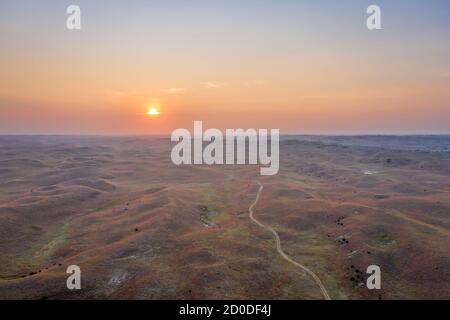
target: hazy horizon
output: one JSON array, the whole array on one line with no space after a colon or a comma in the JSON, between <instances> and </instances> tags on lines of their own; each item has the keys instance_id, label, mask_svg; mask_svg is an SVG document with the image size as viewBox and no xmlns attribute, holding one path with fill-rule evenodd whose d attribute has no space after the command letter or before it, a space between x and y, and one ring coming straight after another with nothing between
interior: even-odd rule
<instances>
[{"instance_id":1,"label":"hazy horizon","mask_svg":"<svg viewBox=\"0 0 450 320\"><path fill-rule=\"evenodd\" d=\"M450 136L450 133L286 133L280 132L280 137L290 136L313 137L431 137ZM141 136L162 137L170 138L171 133L0 133L0 137L28 136L45 137L59 136L76 137L122 137L133 136L137 137Z\"/></svg>"}]
</instances>

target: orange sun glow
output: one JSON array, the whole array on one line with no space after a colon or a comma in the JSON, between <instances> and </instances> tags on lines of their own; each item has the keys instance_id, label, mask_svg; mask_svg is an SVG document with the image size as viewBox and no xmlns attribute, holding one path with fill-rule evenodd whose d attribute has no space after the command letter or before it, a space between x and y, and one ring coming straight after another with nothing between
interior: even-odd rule
<instances>
[{"instance_id":1,"label":"orange sun glow","mask_svg":"<svg viewBox=\"0 0 450 320\"><path fill-rule=\"evenodd\" d=\"M147 115L152 116L156 116L160 114L160 113L156 107L150 107L148 113L147 111Z\"/></svg>"}]
</instances>

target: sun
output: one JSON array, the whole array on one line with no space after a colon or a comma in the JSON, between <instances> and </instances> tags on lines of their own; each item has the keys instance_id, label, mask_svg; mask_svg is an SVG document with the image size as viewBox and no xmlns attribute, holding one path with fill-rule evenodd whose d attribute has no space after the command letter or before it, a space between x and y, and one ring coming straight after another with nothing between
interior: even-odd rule
<instances>
[{"instance_id":1,"label":"sun","mask_svg":"<svg viewBox=\"0 0 450 320\"><path fill-rule=\"evenodd\" d=\"M147 111L147 115L152 116L158 116L160 113L157 108L158 107L153 106L151 108L150 106L148 113Z\"/></svg>"}]
</instances>

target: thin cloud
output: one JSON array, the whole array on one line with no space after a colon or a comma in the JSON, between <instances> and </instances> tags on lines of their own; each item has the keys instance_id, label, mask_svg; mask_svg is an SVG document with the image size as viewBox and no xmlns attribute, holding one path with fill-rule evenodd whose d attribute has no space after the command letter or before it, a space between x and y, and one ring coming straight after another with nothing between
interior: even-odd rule
<instances>
[{"instance_id":1,"label":"thin cloud","mask_svg":"<svg viewBox=\"0 0 450 320\"><path fill-rule=\"evenodd\" d=\"M175 88L170 88L165 90L165 92L166 92L170 94L180 94L185 92L186 90L185 88L177 87L173 87Z\"/></svg>"},{"instance_id":2,"label":"thin cloud","mask_svg":"<svg viewBox=\"0 0 450 320\"><path fill-rule=\"evenodd\" d=\"M203 82L202 84L205 88L210 89L215 89L223 87L227 84L224 83L215 81L206 81L208 82Z\"/></svg>"}]
</instances>

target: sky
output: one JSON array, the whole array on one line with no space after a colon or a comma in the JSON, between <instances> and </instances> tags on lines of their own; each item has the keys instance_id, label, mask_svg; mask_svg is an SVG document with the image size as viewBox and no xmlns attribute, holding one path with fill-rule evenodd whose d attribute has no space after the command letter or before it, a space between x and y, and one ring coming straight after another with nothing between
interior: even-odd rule
<instances>
[{"instance_id":1,"label":"sky","mask_svg":"<svg viewBox=\"0 0 450 320\"><path fill-rule=\"evenodd\" d=\"M331 134L415 134L450 133L450 0L349 1L231 0L169 0L133 1L93 0L49 1L1 0L0 8L0 134L166 134L178 128L192 129L194 120L202 120L204 128L278 128L283 133ZM67 30L66 25L66 7L76 3L81 9L82 30ZM368 30L366 26L367 8L371 3L381 7L382 30ZM145 114L151 106L157 108L161 115L151 117Z\"/></svg>"}]
</instances>

